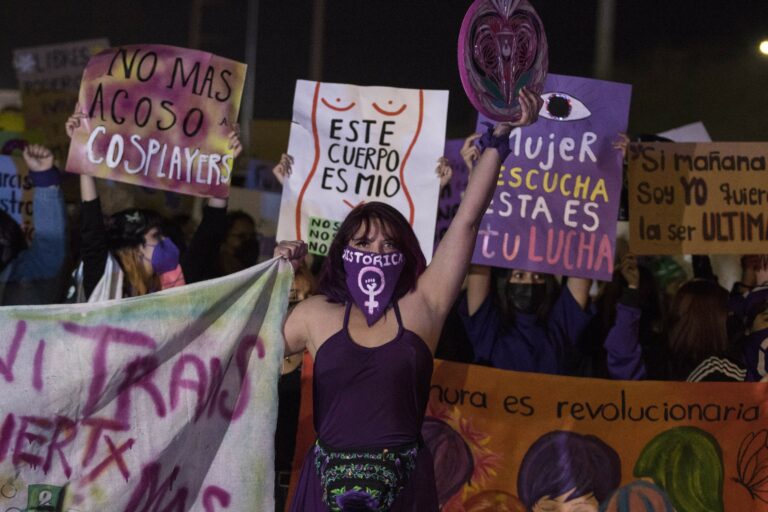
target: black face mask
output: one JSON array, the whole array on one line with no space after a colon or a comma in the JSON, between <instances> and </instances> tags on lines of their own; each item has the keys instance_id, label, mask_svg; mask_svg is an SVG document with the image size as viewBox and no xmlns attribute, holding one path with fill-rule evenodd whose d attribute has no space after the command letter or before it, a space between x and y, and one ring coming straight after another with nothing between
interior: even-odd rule
<instances>
[{"instance_id":1,"label":"black face mask","mask_svg":"<svg viewBox=\"0 0 768 512\"><path fill-rule=\"evenodd\" d=\"M259 254L259 241L255 238L251 238L243 241L234 253L235 258L246 268L256 264L258 262Z\"/></svg>"},{"instance_id":2,"label":"black face mask","mask_svg":"<svg viewBox=\"0 0 768 512\"><path fill-rule=\"evenodd\" d=\"M538 284L522 283L506 283L505 293L508 306L512 307L516 312L528 314L533 314L537 312L544 302L546 298L547 289L546 284L542 283Z\"/></svg>"}]
</instances>

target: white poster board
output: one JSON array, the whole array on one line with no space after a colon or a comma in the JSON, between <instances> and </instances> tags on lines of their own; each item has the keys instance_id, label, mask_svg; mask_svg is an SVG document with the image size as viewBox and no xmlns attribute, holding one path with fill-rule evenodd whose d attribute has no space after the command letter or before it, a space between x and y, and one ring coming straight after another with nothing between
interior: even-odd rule
<instances>
[{"instance_id":1,"label":"white poster board","mask_svg":"<svg viewBox=\"0 0 768 512\"><path fill-rule=\"evenodd\" d=\"M341 222L354 207L362 203L382 201L398 209L412 225L427 260L432 256L439 190L439 180L435 172L437 161L443 154L448 101L448 91L359 86L298 80L296 88L288 153L294 158L293 173L284 183L277 234L277 240L303 239L307 242L311 253L325 255L332 239Z\"/></svg>"}]
</instances>

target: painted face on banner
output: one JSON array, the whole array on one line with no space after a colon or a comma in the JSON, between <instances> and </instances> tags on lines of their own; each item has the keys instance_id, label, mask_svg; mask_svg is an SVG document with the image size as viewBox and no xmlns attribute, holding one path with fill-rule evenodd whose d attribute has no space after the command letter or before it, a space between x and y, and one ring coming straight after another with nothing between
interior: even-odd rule
<instances>
[{"instance_id":1,"label":"painted face on banner","mask_svg":"<svg viewBox=\"0 0 768 512\"><path fill-rule=\"evenodd\" d=\"M509 121L518 119L521 114L518 99L519 90L526 85L536 93L541 93L548 66L548 46L542 23L536 12L527 0L476 0L467 11L460 30L458 51L459 69L463 87L470 101L479 112L496 121Z\"/></svg>"},{"instance_id":2,"label":"painted face on banner","mask_svg":"<svg viewBox=\"0 0 768 512\"><path fill-rule=\"evenodd\" d=\"M403 253L399 251L380 253L364 251L348 246L344 250L342 257L345 271L347 288L355 303L365 316L368 326L373 325L385 312L391 303L405 260Z\"/></svg>"}]
</instances>

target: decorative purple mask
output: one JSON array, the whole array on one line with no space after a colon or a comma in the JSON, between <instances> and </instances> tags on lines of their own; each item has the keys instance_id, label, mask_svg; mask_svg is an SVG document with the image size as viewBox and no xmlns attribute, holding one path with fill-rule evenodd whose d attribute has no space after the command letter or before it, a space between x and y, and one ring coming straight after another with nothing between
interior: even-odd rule
<instances>
[{"instance_id":1,"label":"decorative purple mask","mask_svg":"<svg viewBox=\"0 0 768 512\"><path fill-rule=\"evenodd\" d=\"M151 259L151 264L154 271L158 275L173 271L179 264L180 253L178 247L168 238L164 238L154 246L154 250ZM147 244L148 247L153 245Z\"/></svg>"},{"instance_id":2,"label":"decorative purple mask","mask_svg":"<svg viewBox=\"0 0 768 512\"><path fill-rule=\"evenodd\" d=\"M373 325L385 312L391 303L401 272L405 264L404 255L400 252L396 252L381 254L358 250L347 246L342 255L346 277L347 288L355 303L365 316L369 326Z\"/></svg>"},{"instance_id":3,"label":"decorative purple mask","mask_svg":"<svg viewBox=\"0 0 768 512\"><path fill-rule=\"evenodd\" d=\"M541 94L548 67L548 47L542 23L534 9L527 0L475 0L466 13L460 30L458 52L459 69L463 87L470 101L477 110L495 121L516 121L520 115L518 96L519 90L526 85L537 94Z\"/></svg>"}]
</instances>

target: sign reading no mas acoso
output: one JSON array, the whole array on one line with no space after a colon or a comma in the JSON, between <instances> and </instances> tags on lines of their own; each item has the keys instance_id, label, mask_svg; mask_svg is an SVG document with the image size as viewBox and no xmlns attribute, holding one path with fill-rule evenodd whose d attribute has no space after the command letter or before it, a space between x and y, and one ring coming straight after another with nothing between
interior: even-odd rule
<instances>
[{"instance_id":1,"label":"sign reading no mas acoso","mask_svg":"<svg viewBox=\"0 0 768 512\"><path fill-rule=\"evenodd\" d=\"M160 45L135 45L107 49L92 58L85 69L79 95L80 110L88 116L84 121L85 129L79 129L73 136L66 167L68 171L126 182L153 188L204 196L227 197L233 165L233 157L227 137L237 119L246 69L243 64L204 52Z\"/></svg>"}]
</instances>

